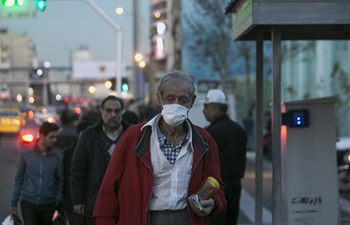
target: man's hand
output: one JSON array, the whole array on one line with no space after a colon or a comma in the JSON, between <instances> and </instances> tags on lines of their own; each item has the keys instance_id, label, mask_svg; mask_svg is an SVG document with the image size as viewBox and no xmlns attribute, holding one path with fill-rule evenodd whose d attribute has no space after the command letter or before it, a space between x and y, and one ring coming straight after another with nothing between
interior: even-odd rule
<instances>
[{"instance_id":1,"label":"man's hand","mask_svg":"<svg viewBox=\"0 0 350 225\"><path fill-rule=\"evenodd\" d=\"M10 216L11 220L14 220L14 215L16 211L16 207L10 207Z\"/></svg>"},{"instance_id":2,"label":"man's hand","mask_svg":"<svg viewBox=\"0 0 350 225\"><path fill-rule=\"evenodd\" d=\"M85 209L85 205L84 204L81 204L77 205L73 205L74 212L80 215L83 215L85 212L84 213Z\"/></svg>"},{"instance_id":3,"label":"man's hand","mask_svg":"<svg viewBox=\"0 0 350 225\"><path fill-rule=\"evenodd\" d=\"M211 198L207 200L200 200L200 202L202 206L202 210L201 210L196 207L192 207L191 205L191 207L196 214L200 216L207 216L211 213L215 206L215 203L213 199Z\"/></svg>"}]
</instances>

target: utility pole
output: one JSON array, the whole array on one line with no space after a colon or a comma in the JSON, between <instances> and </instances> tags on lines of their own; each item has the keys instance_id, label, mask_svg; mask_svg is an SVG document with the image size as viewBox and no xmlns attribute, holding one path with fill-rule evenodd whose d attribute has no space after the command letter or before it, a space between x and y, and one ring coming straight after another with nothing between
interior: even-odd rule
<instances>
[{"instance_id":1,"label":"utility pole","mask_svg":"<svg viewBox=\"0 0 350 225\"><path fill-rule=\"evenodd\" d=\"M133 0L133 63L134 67L133 72L134 72L134 76L135 92L134 90L135 95L134 97L135 99L139 99L140 97L140 69L138 66L138 61L137 63L134 59L135 54L139 52L139 19L138 15L139 11L138 6L138 0Z\"/></svg>"},{"instance_id":2,"label":"utility pole","mask_svg":"<svg viewBox=\"0 0 350 225\"><path fill-rule=\"evenodd\" d=\"M122 98L121 93L122 71L122 31L121 27L112 20L93 0L79 0L83 2L84 2L90 6L101 18L105 20L106 23L112 27L115 31L117 36L116 65L116 86L117 96Z\"/></svg>"}]
</instances>

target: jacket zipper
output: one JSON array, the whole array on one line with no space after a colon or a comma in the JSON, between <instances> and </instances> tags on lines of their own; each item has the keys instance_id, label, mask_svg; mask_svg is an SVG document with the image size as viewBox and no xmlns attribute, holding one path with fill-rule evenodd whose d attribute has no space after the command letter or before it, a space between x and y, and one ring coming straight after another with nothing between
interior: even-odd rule
<instances>
[{"instance_id":1,"label":"jacket zipper","mask_svg":"<svg viewBox=\"0 0 350 225\"><path fill-rule=\"evenodd\" d=\"M39 175L39 187L37 200L37 204L41 203L40 202L40 198L42 187L42 178L43 180L42 175L43 169L43 165L44 157L46 156L41 156L40 170L39 173L40 177Z\"/></svg>"}]
</instances>

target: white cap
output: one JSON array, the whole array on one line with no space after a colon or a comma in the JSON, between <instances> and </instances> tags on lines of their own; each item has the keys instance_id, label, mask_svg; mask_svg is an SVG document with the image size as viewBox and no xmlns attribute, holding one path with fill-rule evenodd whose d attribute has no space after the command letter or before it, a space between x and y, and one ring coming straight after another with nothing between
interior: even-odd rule
<instances>
[{"instance_id":1,"label":"white cap","mask_svg":"<svg viewBox=\"0 0 350 225\"><path fill-rule=\"evenodd\" d=\"M226 106L227 102L226 97L224 93L219 89L213 89L209 90L205 99L198 101L199 103L208 104L212 103L221 104L225 104Z\"/></svg>"}]
</instances>

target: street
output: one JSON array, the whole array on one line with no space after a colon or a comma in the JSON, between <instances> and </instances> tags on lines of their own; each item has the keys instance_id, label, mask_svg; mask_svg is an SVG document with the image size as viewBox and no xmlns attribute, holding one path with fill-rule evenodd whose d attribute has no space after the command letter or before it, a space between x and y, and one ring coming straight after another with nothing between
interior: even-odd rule
<instances>
[{"instance_id":1,"label":"street","mask_svg":"<svg viewBox=\"0 0 350 225\"><path fill-rule=\"evenodd\" d=\"M18 144L17 141L18 136L10 135L4 135L1 137L0 156L0 172L1 170L0 179L0 197L1 201L0 206L0 221L3 221L9 213L9 206L11 190L13 181ZM238 225L251 225L255 224L254 212L255 202L254 196L255 194L255 178L254 155L251 151L247 153L248 158L245 177L242 182L244 188L242 192L241 203L241 208ZM272 224L272 216L271 212L272 206L271 190L272 186L272 165L270 161L264 159L263 188L263 219L264 225ZM350 193L345 194L340 194L340 212L342 224L350 224Z\"/></svg>"},{"instance_id":2,"label":"street","mask_svg":"<svg viewBox=\"0 0 350 225\"><path fill-rule=\"evenodd\" d=\"M10 199L11 191L12 186L14 177L15 165L16 160L17 156L17 149L18 145L16 141L18 140L18 136L10 135L12 136L6 135L1 135L0 156L0 211L0 221L2 222L9 214Z\"/></svg>"}]
</instances>

